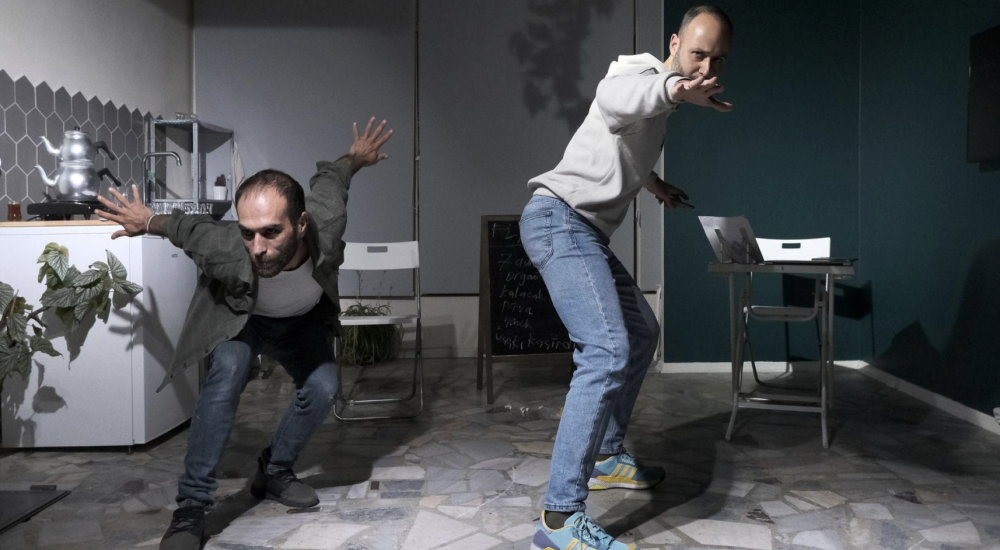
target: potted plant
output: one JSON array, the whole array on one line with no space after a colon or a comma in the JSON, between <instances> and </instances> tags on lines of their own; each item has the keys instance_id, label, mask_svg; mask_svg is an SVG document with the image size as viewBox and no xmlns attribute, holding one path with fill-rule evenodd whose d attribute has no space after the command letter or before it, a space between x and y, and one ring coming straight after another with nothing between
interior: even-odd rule
<instances>
[{"instance_id":1,"label":"potted plant","mask_svg":"<svg viewBox=\"0 0 1000 550\"><path fill-rule=\"evenodd\" d=\"M398 325L346 325L341 328L341 344L337 361L342 365L367 366L393 360L398 356L402 338L402 328ZM391 314L390 304L381 304L381 288L375 304L364 304L360 298L361 275L359 271L358 295L355 303L342 312L342 316L353 317L384 316Z\"/></svg>"},{"instance_id":2,"label":"potted plant","mask_svg":"<svg viewBox=\"0 0 1000 550\"><path fill-rule=\"evenodd\" d=\"M40 299L42 307L37 309L8 284L0 281L0 392L6 378L16 372L26 379L30 374L33 354L38 353L60 357L43 331L47 326L42 320L42 314L51 308L70 333L75 330L91 311L96 311L96 316L106 324L112 303L118 308L124 306L143 290L141 286L127 280L127 272L124 266L111 252L107 250L107 262L96 261L83 273L69 263L69 250L55 243L48 243L37 261L40 265L38 283L45 282L46 289Z\"/></svg>"}]
</instances>

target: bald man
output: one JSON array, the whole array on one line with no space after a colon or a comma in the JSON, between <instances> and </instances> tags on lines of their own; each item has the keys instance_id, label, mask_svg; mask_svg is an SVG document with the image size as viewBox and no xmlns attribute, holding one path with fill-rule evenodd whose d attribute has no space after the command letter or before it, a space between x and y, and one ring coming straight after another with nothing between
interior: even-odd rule
<instances>
[{"instance_id":1,"label":"bald man","mask_svg":"<svg viewBox=\"0 0 1000 550\"><path fill-rule=\"evenodd\" d=\"M583 513L589 490L650 488L664 479L664 469L645 465L625 450L623 443L631 413L658 341L659 325L633 278L609 248L609 237L625 218L630 203L644 187L667 207L689 207L686 194L651 172L662 150L667 118L682 102L728 112L733 106L714 97L724 90L718 82L732 43L732 26L726 14L714 6L696 6L685 13L678 31L670 39L670 57L663 63L650 54L619 57L599 85L588 115L566 148L562 161L552 170L533 178L527 186L534 192L520 220L521 239L528 256L541 273L557 311L575 345L574 360L576 368L564 406L552 456L550 480L543 511L531 546L533 550L567 550L581 546L603 550L626 550L636 548L617 541Z\"/></svg>"}]
</instances>

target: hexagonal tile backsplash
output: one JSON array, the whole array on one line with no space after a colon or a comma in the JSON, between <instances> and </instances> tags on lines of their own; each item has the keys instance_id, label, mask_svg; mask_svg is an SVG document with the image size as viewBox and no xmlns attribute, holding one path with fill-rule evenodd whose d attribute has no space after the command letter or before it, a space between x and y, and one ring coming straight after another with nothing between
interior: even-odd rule
<instances>
[{"instance_id":1,"label":"hexagonal tile backsplash","mask_svg":"<svg viewBox=\"0 0 1000 550\"><path fill-rule=\"evenodd\" d=\"M118 159L114 161L99 152L95 165L99 168L107 167L126 186L139 182L142 172L141 157L146 151L145 128L151 114L94 98L87 98L80 92L71 93L64 88L54 90L45 82L35 85L24 77L14 80L4 71L0 69L0 221L6 221L8 203L32 203L45 201L46 187L35 165L41 165L51 176L56 168L56 159L48 153L40 137L44 136L57 147L61 144L63 131L77 127L89 133L94 141L105 141ZM105 180L102 190L105 194L110 183ZM22 206L22 215L26 217L26 211Z\"/></svg>"}]
</instances>

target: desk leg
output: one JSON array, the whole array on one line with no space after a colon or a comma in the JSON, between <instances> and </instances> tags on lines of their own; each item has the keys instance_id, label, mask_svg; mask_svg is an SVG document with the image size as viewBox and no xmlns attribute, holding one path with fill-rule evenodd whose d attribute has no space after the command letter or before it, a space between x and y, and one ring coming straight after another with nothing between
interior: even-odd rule
<instances>
[{"instance_id":1,"label":"desk leg","mask_svg":"<svg viewBox=\"0 0 1000 550\"><path fill-rule=\"evenodd\" d=\"M828 404L828 370L830 341L829 338L829 312L831 308L830 278L827 274L823 298L823 306L821 324L821 352L819 364L820 386L820 398L822 442L824 449L829 448L828 428L827 424Z\"/></svg>"},{"instance_id":2,"label":"desk leg","mask_svg":"<svg viewBox=\"0 0 1000 550\"><path fill-rule=\"evenodd\" d=\"M835 295L834 280L832 276L827 275L829 294L828 321L828 367L827 371L828 379L828 408L832 414L835 408L834 367L835 369L834 342L834 309Z\"/></svg>"},{"instance_id":3,"label":"desk leg","mask_svg":"<svg viewBox=\"0 0 1000 550\"><path fill-rule=\"evenodd\" d=\"M730 339L731 353L732 385L732 391L733 407L730 420L725 437L727 441L731 439L738 411L739 397L739 376L737 362L738 321L740 314L738 307L739 301L736 294L735 274L731 273L728 276L730 304L730 321L731 335Z\"/></svg>"}]
</instances>

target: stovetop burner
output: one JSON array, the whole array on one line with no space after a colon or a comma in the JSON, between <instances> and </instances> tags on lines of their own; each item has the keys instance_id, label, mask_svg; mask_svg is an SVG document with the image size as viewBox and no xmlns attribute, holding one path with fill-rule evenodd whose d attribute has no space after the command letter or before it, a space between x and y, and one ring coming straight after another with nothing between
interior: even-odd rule
<instances>
[{"instance_id":1,"label":"stovetop burner","mask_svg":"<svg viewBox=\"0 0 1000 550\"><path fill-rule=\"evenodd\" d=\"M40 219L46 221L71 220L74 215L81 215L85 220L90 220L92 215L94 215L94 209L99 208L100 204L96 202L81 202L57 201L55 202L50 202L30 204L26 205L26 210L28 215L36 216Z\"/></svg>"}]
</instances>

